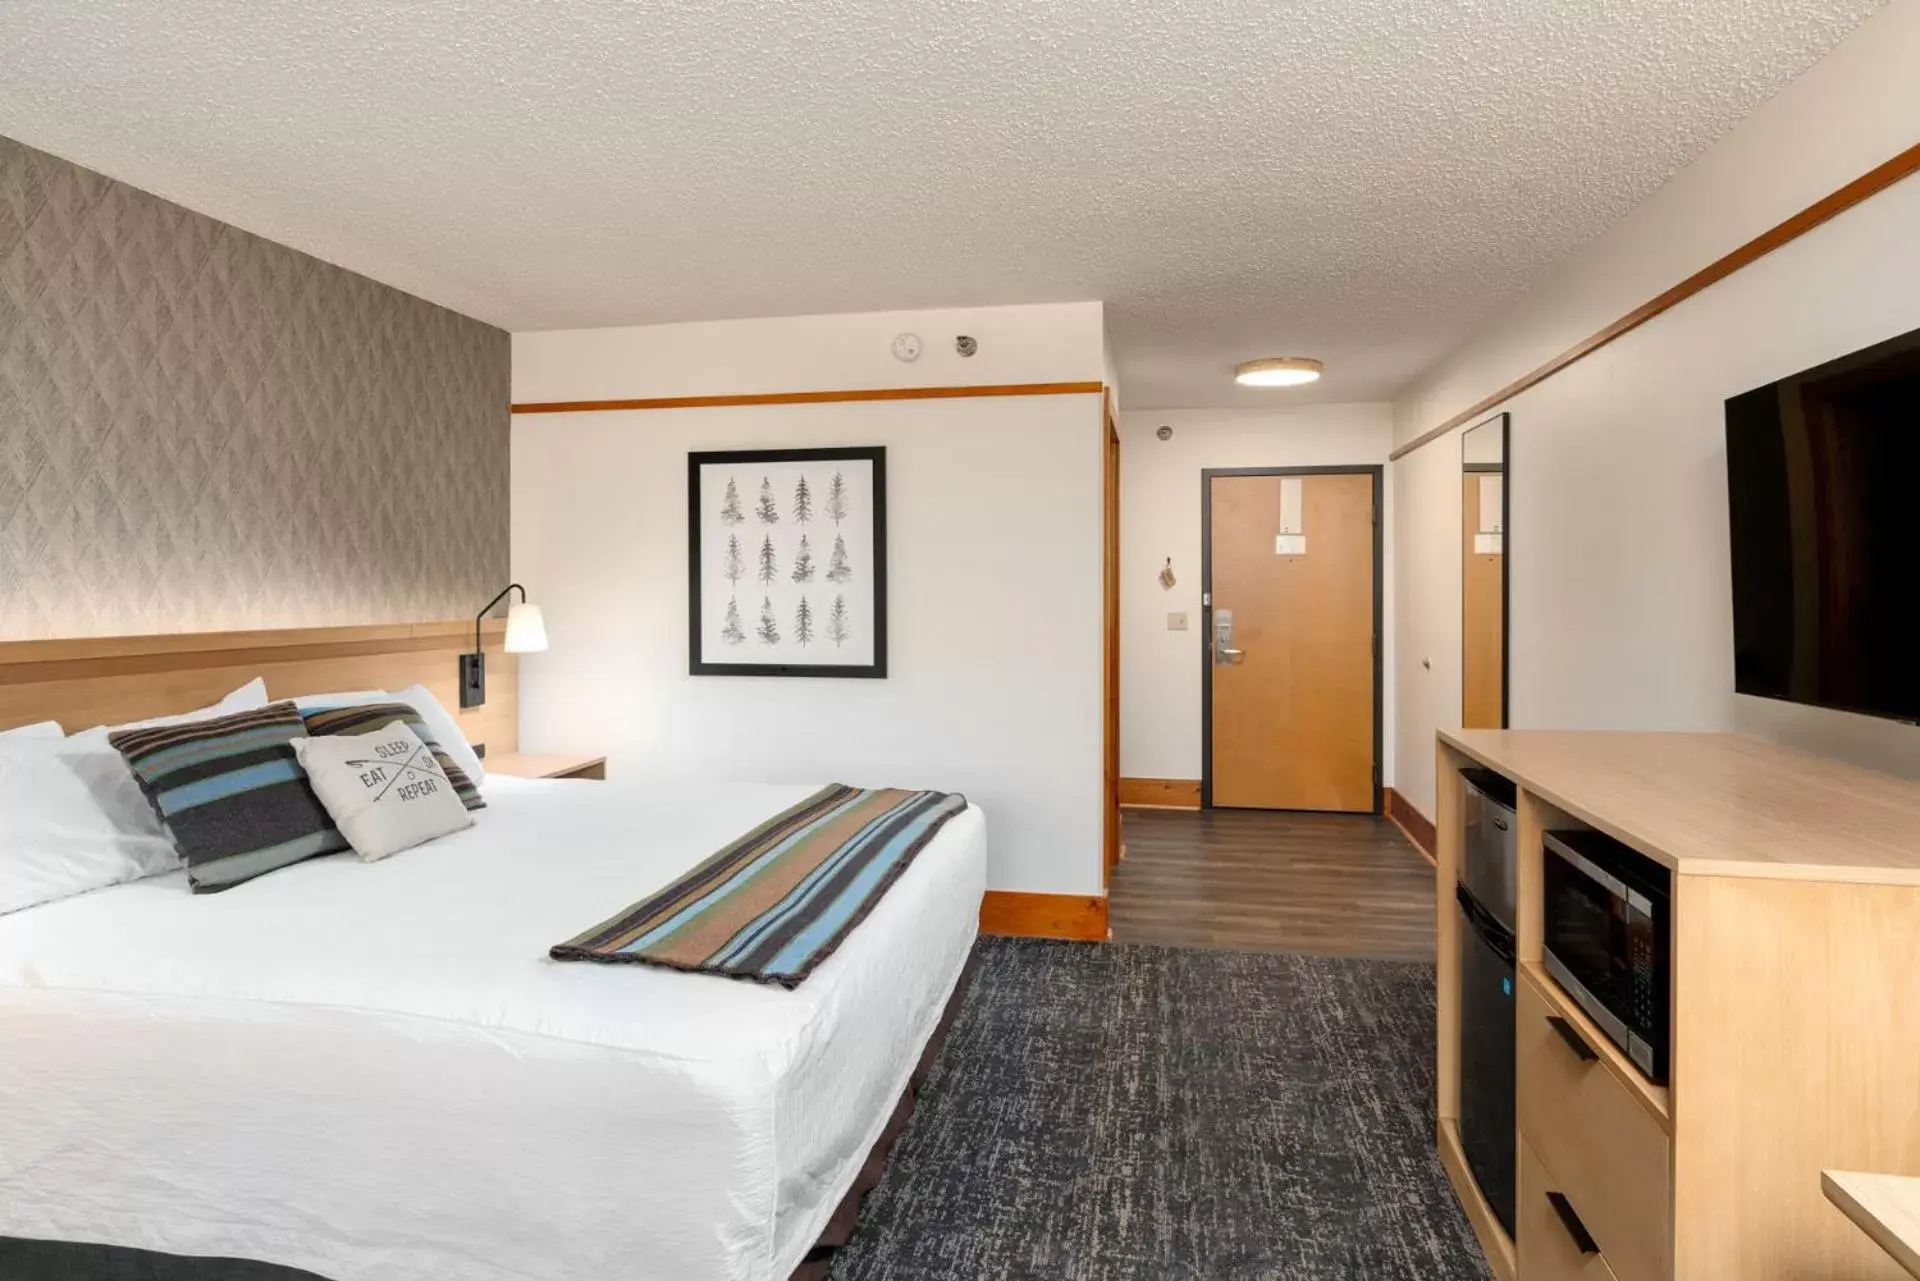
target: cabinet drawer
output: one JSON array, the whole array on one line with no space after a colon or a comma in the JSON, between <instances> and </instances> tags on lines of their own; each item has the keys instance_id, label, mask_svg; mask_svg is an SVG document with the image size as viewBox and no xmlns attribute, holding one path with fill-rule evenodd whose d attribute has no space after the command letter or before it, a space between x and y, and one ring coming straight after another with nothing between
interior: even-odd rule
<instances>
[{"instance_id":1,"label":"cabinet drawer","mask_svg":"<svg viewBox=\"0 0 1920 1281\"><path fill-rule=\"evenodd\" d=\"M1565 1211L1556 1207L1553 1197L1567 1195L1535 1152L1523 1139L1520 1144L1515 1220L1518 1275L1526 1281L1617 1281L1600 1252L1585 1253L1575 1234L1586 1226L1568 1197ZM1562 1213L1572 1214L1572 1224Z\"/></svg>"},{"instance_id":2,"label":"cabinet drawer","mask_svg":"<svg viewBox=\"0 0 1920 1281\"><path fill-rule=\"evenodd\" d=\"M1572 1042L1555 1025L1563 1012L1531 974L1524 974L1517 996L1516 1056L1518 1121L1522 1137L1553 1176L1604 1254L1617 1281L1662 1281L1670 1275L1671 1152L1669 1139L1659 1122L1590 1049L1582 1056L1583 1035L1573 1023L1564 1023Z\"/></svg>"}]
</instances>

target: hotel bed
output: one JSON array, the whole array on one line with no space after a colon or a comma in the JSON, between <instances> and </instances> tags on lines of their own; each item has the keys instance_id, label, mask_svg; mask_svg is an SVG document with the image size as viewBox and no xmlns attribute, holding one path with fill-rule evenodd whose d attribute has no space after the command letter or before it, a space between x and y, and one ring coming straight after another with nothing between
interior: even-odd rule
<instances>
[{"instance_id":1,"label":"hotel bed","mask_svg":"<svg viewBox=\"0 0 1920 1281\"><path fill-rule=\"evenodd\" d=\"M984 818L972 808L947 823L842 946L795 990L631 965L557 964L546 951L647 894L813 789L756 785L551 782L489 776L477 825L375 864L340 855L302 863L215 895L190 896L182 873L153 877L0 917L0 1237L96 1242L177 1254L261 1259L343 1281L446 1281L598 1276L705 1281L785 1281L809 1255L881 1137L965 969L984 885Z\"/></svg>"}]
</instances>

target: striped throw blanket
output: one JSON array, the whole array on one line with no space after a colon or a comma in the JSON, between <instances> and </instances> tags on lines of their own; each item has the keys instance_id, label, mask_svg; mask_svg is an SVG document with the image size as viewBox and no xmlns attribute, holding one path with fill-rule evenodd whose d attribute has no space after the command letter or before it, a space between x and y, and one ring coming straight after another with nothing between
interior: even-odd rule
<instances>
[{"instance_id":1,"label":"striped throw blanket","mask_svg":"<svg viewBox=\"0 0 1920 1281\"><path fill-rule=\"evenodd\" d=\"M960 794L830 785L720 850L665 889L576 938L551 949L552 959L646 964L795 988L842 943L947 821L968 806Z\"/></svg>"}]
</instances>

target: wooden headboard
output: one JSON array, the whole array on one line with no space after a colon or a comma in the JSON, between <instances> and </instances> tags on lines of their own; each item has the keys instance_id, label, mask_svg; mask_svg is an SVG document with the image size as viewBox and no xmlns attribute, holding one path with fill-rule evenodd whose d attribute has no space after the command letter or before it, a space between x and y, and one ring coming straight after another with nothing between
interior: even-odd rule
<instances>
[{"instance_id":1,"label":"wooden headboard","mask_svg":"<svg viewBox=\"0 0 1920 1281\"><path fill-rule=\"evenodd\" d=\"M191 710L211 703L256 676L264 677L272 698L367 689L397 690L424 683L459 720L469 740L495 755L515 752L518 744L517 659L502 652L505 622L491 621L482 628L487 655L487 704L464 713L458 709L458 656L473 646L473 623L466 621L0 643L0 730L43 720L59 720L69 732Z\"/></svg>"}]
</instances>

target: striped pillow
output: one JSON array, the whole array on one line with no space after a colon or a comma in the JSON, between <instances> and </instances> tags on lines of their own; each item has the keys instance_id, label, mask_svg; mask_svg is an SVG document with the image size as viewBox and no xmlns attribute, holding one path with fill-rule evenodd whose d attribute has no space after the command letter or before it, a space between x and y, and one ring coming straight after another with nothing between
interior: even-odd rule
<instances>
[{"instance_id":1,"label":"striped pillow","mask_svg":"<svg viewBox=\"0 0 1920 1281\"><path fill-rule=\"evenodd\" d=\"M222 890L308 858L350 848L310 787L291 744L306 733L305 722L291 703L283 702L252 710L179 724L119 730L109 736L170 833L196 893Z\"/></svg>"},{"instance_id":2,"label":"striped pillow","mask_svg":"<svg viewBox=\"0 0 1920 1281\"><path fill-rule=\"evenodd\" d=\"M464 806L470 811L484 808L486 803L478 787L467 773L457 765L433 734L418 711L411 704L395 700L336 707L315 707L302 711L307 736L361 735L381 731L397 720L406 724L429 749Z\"/></svg>"}]
</instances>

